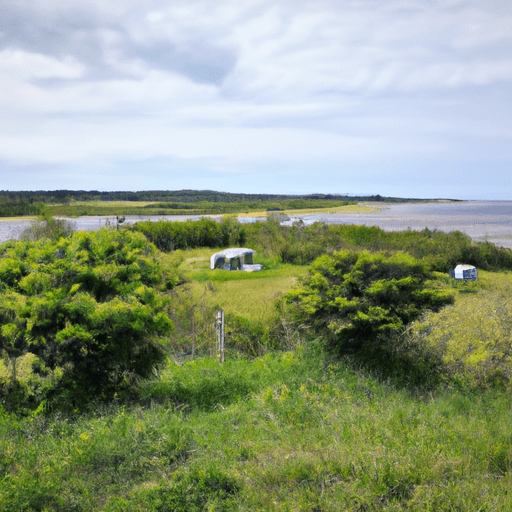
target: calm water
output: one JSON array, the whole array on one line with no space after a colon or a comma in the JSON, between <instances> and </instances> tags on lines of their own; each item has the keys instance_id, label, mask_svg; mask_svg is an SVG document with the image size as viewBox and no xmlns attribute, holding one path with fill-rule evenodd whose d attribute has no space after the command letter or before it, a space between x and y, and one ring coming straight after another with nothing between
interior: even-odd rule
<instances>
[{"instance_id":1,"label":"calm water","mask_svg":"<svg viewBox=\"0 0 512 512\"><path fill-rule=\"evenodd\" d=\"M431 215L440 215L447 216L458 215L471 216L475 215L480 216L499 216L508 217L509 220L512 219L512 201L470 201L466 202L441 204L426 203L422 204L407 204L397 205L392 209L398 212Z\"/></svg>"},{"instance_id":2,"label":"calm water","mask_svg":"<svg viewBox=\"0 0 512 512\"><path fill-rule=\"evenodd\" d=\"M488 240L497 245L512 248L512 201L466 201L468 202L445 203L382 204L379 213L302 215L292 217L289 223L302 219L307 225L317 221L335 224L361 224L380 227L386 230L403 230L407 229L420 230L426 227L446 232L459 230L467 234L474 240ZM0 220L0 242L19 237L21 233L30 223L29 221L11 220ZM95 230L109 223L115 225L115 217L81 217L71 220L78 230ZM132 223L142 220L160 220L183 221L188 219L197 220L200 216L127 216L126 223ZM249 218L243 222L249 222L257 220Z\"/></svg>"},{"instance_id":3,"label":"calm water","mask_svg":"<svg viewBox=\"0 0 512 512\"><path fill-rule=\"evenodd\" d=\"M512 201L470 201L453 203L424 203L383 205L378 213L358 214L354 215L344 214L333 214L301 216L302 220L307 223L318 221L335 224L341 223L354 224L364 224L370 226L378 226L386 230L404 230L408 229L421 230L425 228L447 232L458 230L467 234L474 240L478 241L487 240L497 245L512 248ZM291 218L292 222L299 218Z\"/></svg>"}]
</instances>

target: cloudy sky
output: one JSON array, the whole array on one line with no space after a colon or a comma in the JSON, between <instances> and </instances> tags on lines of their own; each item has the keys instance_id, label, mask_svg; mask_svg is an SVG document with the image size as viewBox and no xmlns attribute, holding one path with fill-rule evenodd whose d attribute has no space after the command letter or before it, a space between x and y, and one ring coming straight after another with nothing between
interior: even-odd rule
<instances>
[{"instance_id":1,"label":"cloudy sky","mask_svg":"<svg viewBox=\"0 0 512 512\"><path fill-rule=\"evenodd\" d=\"M165 0L0 0L0 190L72 189L97 190L208 189L233 192L378 194L405 197L449 197L467 199L512 199L512 3L499 0Z\"/></svg>"}]
</instances>

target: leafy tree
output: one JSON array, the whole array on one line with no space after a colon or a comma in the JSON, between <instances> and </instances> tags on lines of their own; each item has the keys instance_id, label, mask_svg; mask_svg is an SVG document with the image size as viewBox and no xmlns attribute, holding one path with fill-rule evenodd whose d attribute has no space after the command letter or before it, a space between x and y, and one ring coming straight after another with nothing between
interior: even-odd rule
<instances>
[{"instance_id":1,"label":"leafy tree","mask_svg":"<svg viewBox=\"0 0 512 512\"><path fill-rule=\"evenodd\" d=\"M28 353L37 355L36 370L41 376L40 398L59 400L75 406L82 404L94 398L107 398L132 383L134 379L149 377L155 366L163 357L163 350L158 338L167 334L174 327L167 313L167 298L156 290L165 278L156 257L156 248L147 242L142 234L124 230L101 229L95 232L79 232L68 239L9 242L0 246L0 349L12 362L12 379L16 379L15 358Z\"/></svg>"},{"instance_id":2,"label":"leafy tree","mask_svg":"<svg viewBox=\"0 0 512 512\"><path fill-rule=\"evenodd\" d=\"M397 334L401 333L407 324L414 320L426 309L436 310L451 302L451 297L448 293L430 286L430 275L425 265L408 254L398 252L390 256L380 253L339 251L316 259L303 283L303 287L289 294L288 299L297 304L301 321L310 326L314 332L325 337L330 347L339 354L355 353L374 354L389 345Z\"/></svg>"}]
</instances>

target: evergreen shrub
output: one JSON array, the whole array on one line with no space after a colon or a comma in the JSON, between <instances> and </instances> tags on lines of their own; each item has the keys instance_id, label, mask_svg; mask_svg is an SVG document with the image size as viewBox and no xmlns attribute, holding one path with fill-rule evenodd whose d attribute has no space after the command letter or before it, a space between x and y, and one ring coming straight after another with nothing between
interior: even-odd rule
<instances>
[{"instance_id":1,"label":"evergreen shrub","mask_svg":"<svg viewBox=\"0 0 512 512\"><path fill-rule=\"evenodd\" d=\"M122 389L126 389L135 379L150 377L156 364L163 360L163 350L158 340L174 327L167 313L167 298L156 289L166 279L158 262L156 248L147 242L143 235L126 230L117 231L105 229L93 232L78 232L68 239L28 241L12 241L0 246L0 349L4 356L4 367L9 368L10 378L3 378L3 395L7 405L14 391L25 385L26 398L38 404L42 400L77 408L93 399L108 399ZM16 367L27 354L33 355L33 373L39 378L28 387L17 378Z\"/></svg>"},{"instance_id":2,"label":"evergreen shrub","mask_svg":"<svg viewBox=\"0 0 512 512\"><path fill-rule=\"evenodd\" d=\"M380 360L397 356L396 343L408 324L419 317L424 310L437 310L453 301L449 292L435 288L426 265L407 254L399 252L389 256L383 253L341 251L319 257L313 264L300 289L288 293L288 301L296 304L299 321L309 327L315 335L322 336L333 351L339 355L354 354L366 360Z\"/></svg>"}]
</instances>

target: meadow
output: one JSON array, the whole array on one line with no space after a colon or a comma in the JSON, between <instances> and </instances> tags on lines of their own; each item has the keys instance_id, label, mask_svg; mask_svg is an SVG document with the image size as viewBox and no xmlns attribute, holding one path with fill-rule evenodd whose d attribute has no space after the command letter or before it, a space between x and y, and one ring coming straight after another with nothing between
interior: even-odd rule
<instances>
[{"instance_id":1,"label":"meadow","mask_svg":"<svg viewBox=\"0 0 512 512\"><path fill-rule=\"evenodd\" d=\"M81 410L66 412L43 405L20 416L0 408L0 511L187 511L301 511L308 512L359 511L507 511L511 509L512 430L510 336L512 274L508 271L480 271L476 283L458 283L439 272L435 286L453 293L455 302L436 313L426 312L405 331L405 339L441 357L437 386L407 385L351 357L336 356L304 326L293 324L293 314L283 297L308 273L308 266L283 262L277 254L259 252L255 261L263 263L265 271L249 273L209 270L209 257L217 249L200 247L156 254L167 275L175 275L177 285L165 292L172 301L175 329L164 341L168 356L151 379L134 381L128 390L107 402L98 400ZM215 356L214 311L220 307L226 311L226 360L221 366ZM350 231L351 243L377 240L373 231ZM18 367L18 379L30 378L31 361L23 360ZM0 380L10 378L5 368ZM417 252L422 247L410 242Z\"/></svg>"},{"instance_id":2,"label":"meadow","mask_svg":"<svg viewBox=\"0 0 512 512\"><path fill-rule=\"evenodd\" d=\"M423 319L410 327L410 333L413 338L425 338L430 346L442 350L444 361L452 376L463 381L469 386L482 388L495 387L510 387L512 375L512 272L488 272L480 270L477 282L463 282L455 284L446 277L445 281L457 291L456 303L436 314L428 314Z\"/></svg>"},{"instance_id":3,"label":"meadow","mask_svg":"<svg viewBox=\"0 0 512 512\"><path fill-rule=\"evenodd\" d=\"M99 407L92 413L72 417L37 414L21 419L2 414L0 445L2 456L0 495L0 510L41 511L175 511L216 510L260 511L416 510L449 511L510 510L512 414L507 392L473 393L452 389L422 395L394 387L361 370L351 369L342 362L329 360L317 345L310 343L288 352L268 354L255 359L229 358L222 367L215 359L204 357L177 363L170 360L157 381L144 384L135 403Z\"/></svg>"}]
</instances>

